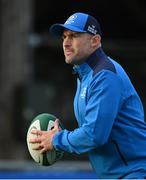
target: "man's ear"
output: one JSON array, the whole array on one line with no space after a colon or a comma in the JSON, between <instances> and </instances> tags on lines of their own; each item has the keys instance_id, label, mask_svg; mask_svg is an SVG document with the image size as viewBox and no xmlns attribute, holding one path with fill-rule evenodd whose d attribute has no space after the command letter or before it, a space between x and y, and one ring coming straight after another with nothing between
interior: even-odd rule
<instances>
[{"instance_id":1,"label":"man's ear","mask_svg":"<svg viewBox=\"0 0 146 180\"><path fill-rule=\"evenodd\" d=\"M101 36L97 34L98 35L93 36L91 40L91 46L94 48L100 45L101 43Z\"/></svg>"}]
</instances>

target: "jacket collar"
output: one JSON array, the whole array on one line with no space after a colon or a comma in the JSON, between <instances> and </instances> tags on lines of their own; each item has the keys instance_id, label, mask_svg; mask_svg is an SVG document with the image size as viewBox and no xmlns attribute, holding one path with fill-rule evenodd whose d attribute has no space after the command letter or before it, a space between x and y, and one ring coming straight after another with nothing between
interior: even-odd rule
<instances>
[{"instance_id":1,"label":"jacket collar","mask_svg":"<svg viewBox=\"0 0 146 180\"><path fill-rule=\"evenodd\" d=\"M101 47L99 48L88 57L83 64L79 65L74 65L73 68L73 74L78 74L80 78L81 77L82 79L83 75L85 75L86 74L97 66L100 60L102 60L105 56L106 58L106 56Z\"/></svg>"}]
</instances>

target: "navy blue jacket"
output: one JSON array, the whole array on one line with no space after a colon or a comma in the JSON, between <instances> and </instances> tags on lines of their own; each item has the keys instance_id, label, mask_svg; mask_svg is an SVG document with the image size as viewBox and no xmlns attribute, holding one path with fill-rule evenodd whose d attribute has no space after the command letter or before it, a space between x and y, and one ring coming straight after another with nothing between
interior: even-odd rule
<instances>
[{"instance_id":1,"label":"navy blue jacket","mask_svg":"<svg viewBox=\"0 0 146 180\"><path fill-rule=\"evenodd\" d=\"M96 172L98 178L143 178L146 174L146 124L144 120L144 115L142 103L137 93L127 75L121 66L113 60L105 55L105 54L100 47L82 65L74 66L74 71L78 74L77 85L77 89L74 102L74 108L75 114L79 127L73 131L64 130L58 133L54 136L53 143L54 147L72 153L72 152L80 154L81 153L87 152L92 166Z\"/></svg>"}]
</instances>

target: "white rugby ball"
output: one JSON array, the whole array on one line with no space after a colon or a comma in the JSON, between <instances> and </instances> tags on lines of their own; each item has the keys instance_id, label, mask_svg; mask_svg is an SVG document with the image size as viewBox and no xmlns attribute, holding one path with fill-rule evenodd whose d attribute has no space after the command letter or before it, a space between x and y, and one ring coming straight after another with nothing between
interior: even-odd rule
<instances>
[{"instance_id":1,"label":"white rugby ball","mask_svg":"<svg viewBox=\"0 0 146 180\"><path fill-rule=\"evenodd\" d=\"M46 113L42 113L44 114L40 114L34 118L30 125L28 129L27 136L27 144L28 150L31 156L34 160L36 162L43 166L48 166L53 164L57 161L63 157L64 152L62 151L53 149L52 151L48 151L42 154L41 155L40 150L33 150L37 144L38 143L29 143L29 140L37 136L31 133L31 130L34 129L40 130L47 131L51 130L54 126L54 122L56 118L54 115ZM59 125L60 129L63 129L63 127L59 121Z\"/></svg>"}]
</instances>

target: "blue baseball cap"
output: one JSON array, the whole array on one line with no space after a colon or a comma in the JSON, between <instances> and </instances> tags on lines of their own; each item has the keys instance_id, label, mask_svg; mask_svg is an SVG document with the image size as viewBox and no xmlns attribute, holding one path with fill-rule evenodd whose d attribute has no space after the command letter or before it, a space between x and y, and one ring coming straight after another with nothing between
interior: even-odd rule
<instances>
[{"instance_id":1,"label":"blue baseball cap","mask_svg":"<svg viewBox=\"0 0 146 180\"><path fill-rule=\"evenodd\" d=\"M84 33L84 32L94 35L99 34L101 37L101 30L100 25L96 19L92 16L87 14L78 12L79 13L76 13L72 15L66 20L64 24L58 24L60 23L54 24L52 25L49 30L51 34L58 36L61 36L63 32L64 29L66 29L76 32Z\"/></svg>"}]
</instances>

